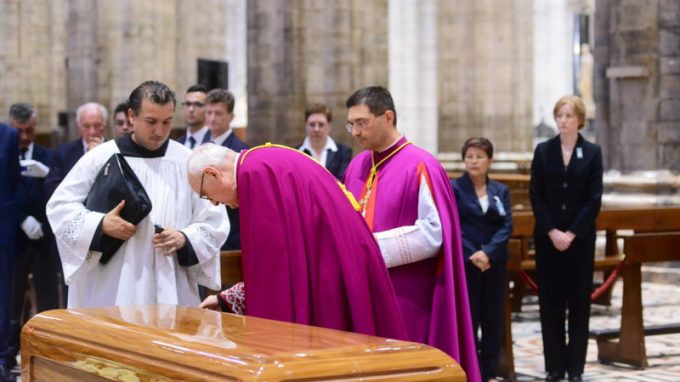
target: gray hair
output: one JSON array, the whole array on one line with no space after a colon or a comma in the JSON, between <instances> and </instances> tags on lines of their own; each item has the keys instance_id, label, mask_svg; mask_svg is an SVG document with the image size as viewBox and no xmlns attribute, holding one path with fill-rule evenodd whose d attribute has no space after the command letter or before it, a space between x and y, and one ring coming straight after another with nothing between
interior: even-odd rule
<instances>
[{"instance_id":1,"label":"gray hair","mask_svg":"<svg viewBox=\"0 0 680 382\"><path fill-rule=\"evenodd\" d=\"M78 107L76 111L76 122L79 126L81 116L83 112L93 109L98 110L101 114L105 124L107 124L108 118L108 112L106 108L102 104L95 102L88 102Z\"/></svg>"},{"instance_id":2,"label":"gray hair","mask_svg":"<svg viewBox=\"0 0 680 382\"><path fill-rule=\"evenodd\" d=\"M24 123L28 122L31 118L37 118L37 111L34 106L30 103L16 103L11 105L9 111L9 115L10 119L15 121L19 123Z\"/></svg>"},{"instance_id":3,"label":"gray hair","mask_svg":"<svg viewBox=\"0 0 680 382\"><path fill-rule=\"evenodd\" d=\"M188 160L187 165L187 169L189 176L193 176L196 177L200 175L205 168L210 166L222 169L227 165L226 160L230 153L236 153L229 148L211 143L207 143L201 145L194 150Z\"/></svg>"}]
</instances>

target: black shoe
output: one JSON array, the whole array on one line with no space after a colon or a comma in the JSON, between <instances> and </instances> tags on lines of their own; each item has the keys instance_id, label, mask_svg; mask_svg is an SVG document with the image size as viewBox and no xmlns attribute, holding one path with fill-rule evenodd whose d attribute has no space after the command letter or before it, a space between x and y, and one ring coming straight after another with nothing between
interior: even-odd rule
<instances>
[{"instance_id":1,"label":"black shoe","mask_svg":"<svg viewBox=\"0 0 680 382\"><path fill-rule=\"evenodd\" d=\"M582 376L581 374L577 374L571 375L570 373L568 380L568 381L573 382L579 382L583 381Z\"/></svg>"},{"instance_id":2,"label":"black shoe","mask_svg":"<svg viewBox=\"0 0 680 382\"><path fill-rule=\"evenodd\" d=\"M547 382L557 382L563 379L564 375L563 373L554 372L550 372L546 375L545 380Z\"/></svg>"}]
</instances>

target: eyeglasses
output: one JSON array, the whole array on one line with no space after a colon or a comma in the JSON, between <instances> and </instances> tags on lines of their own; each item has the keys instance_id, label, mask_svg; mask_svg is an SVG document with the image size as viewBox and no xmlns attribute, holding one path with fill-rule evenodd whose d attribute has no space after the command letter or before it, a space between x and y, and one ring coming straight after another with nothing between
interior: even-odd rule
<instances>
[{"instance_id":1,"label":"eyeglasses","mask_svg":"<svg viewBox=\"0 0 680 382\"><path fill-rule=\"evenodd\" d=\"M208 196L203 194L203 188L204 182L205 172L203 172L201 178L201 180L199 192L199 197L200 199L211 200Z\"/></svg>"},{"instance_id":2,"label":"eyeglasses","mask_svg":"<svg viewBox=\"0 0 680 382\"><path fill-rule=\"evenodd\" d=\"M358 119L353 122L349 122L349 121L345 124L345 128L350 134L352 133L354 129L361 130L361 131L366 129L370 124L372 122L376 119L384 115L387 110L386 110L381 113L377 115L372 119L370 120L362 118Z\"/></svg>"},{"instance_id":3,"label":"eyeglasses","mask_svg":"<svg viewBox=\"0 0 680 382\"><path fill-rule=\"evenodd\" d=\"M201 108L205 106L205 104L197 101L196 102L192 102L186 101L182 103L182 106L188 108L192 106L196 108Z\"/></svg>"}]
</instances>

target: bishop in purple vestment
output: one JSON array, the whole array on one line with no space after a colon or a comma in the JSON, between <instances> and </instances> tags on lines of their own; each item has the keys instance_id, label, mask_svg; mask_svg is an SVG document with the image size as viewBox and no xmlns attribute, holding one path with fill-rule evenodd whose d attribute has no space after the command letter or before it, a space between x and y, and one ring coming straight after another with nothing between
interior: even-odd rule
<instances>
[{"instance_id":1,"label":"bishop in purple vestment","mask_svg":"<svg viewBox=\"0 0 680 382\"><path fill-rule=\"evenodd\" d=\"M323 166L303 153L285 146L264 145L237 154L224 147L207 144L195 150L189 161L189 183L202 198L240 208L242 255L245 295L245 314L252 316L399 339L407 338L390 279L376 242L358 210L358 204L351 195Z\"/></svg>"},{"instance_id":2,"label":"bishop in purple vestment","mask_svg":"<svg viewBox=\"0 0 680 382\"><path fill-rule=\"evenodd\" d=\"M396 113L391 95L387 89L380 87L369 87L358 90L347 100L348 114L347 129L366 150L356 156L347 169L344 180L348 190L358 198L365 218L377 239L392 280L402 316L408 332L409 340L426 343L446 352L460 363L471 382L481 380L477 359L468 300L457 207L446 173L438 161L430 154L410 143L396 128Z\"/></svg>"}]
</instances>

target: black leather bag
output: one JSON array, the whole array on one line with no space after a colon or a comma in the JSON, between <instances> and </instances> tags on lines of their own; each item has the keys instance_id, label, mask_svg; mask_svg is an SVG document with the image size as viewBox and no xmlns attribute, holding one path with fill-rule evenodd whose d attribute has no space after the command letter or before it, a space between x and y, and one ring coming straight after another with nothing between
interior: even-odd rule
<instances>
[{"instance_id":1,"label":"black leather bag","mask_svg":"<svg viewBox=\"0 0 680 382\"><path fill-rule=\"evenodd\" d=\"M123 200L127 201L121 211L120 216L125 220L136 225L148 215L152 208L151 202L143 186L121 153L116 153L111 156L98 173L94 183L87 196L84 203L86 208L92 211L108 213ZM102 234L100 245L102 255L99 262L105 265L122 245L124 241Z\"/></svg>"}]
</instances>

